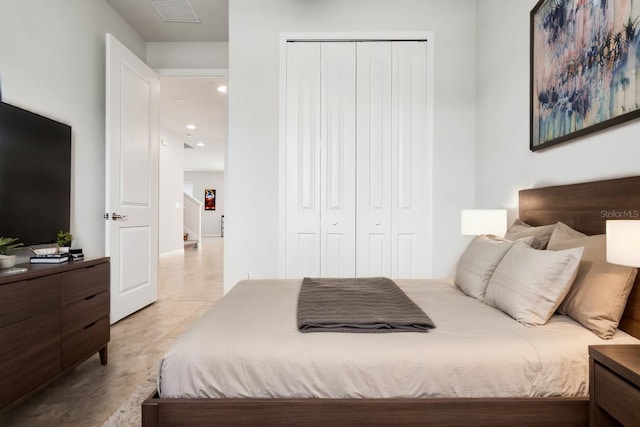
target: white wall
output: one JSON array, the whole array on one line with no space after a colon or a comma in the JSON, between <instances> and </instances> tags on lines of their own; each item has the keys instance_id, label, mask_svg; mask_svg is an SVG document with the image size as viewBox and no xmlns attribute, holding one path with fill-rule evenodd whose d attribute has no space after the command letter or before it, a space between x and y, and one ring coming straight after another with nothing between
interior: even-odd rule
<instances>
[{"instance_id":1,"label":"white wall","mask_svg":"<svg viewBox=\"0 0 640 427\"><path fill-rule=\"evenodd\" d=\"M104 250L105 166L105 33L110 32L138 56L145 58L145 42L102 0L1 0L0 5L0 74L4 101L68 124L72 126L72 177L71 230L74 235L74 246L82 247L88 256L103 256Z\"/></svg>"},{"instance_id":2,"label":"white wall","mask_svg":"<svg viewBox=\"0 0 640 427\"><path fill-rule=\"evenodd\" d=\"M183 235L183 160L184 154L183 141L177 136L167 130L161 129L160 134L161 141L159 153L159 185L160 189L159 196L159 253L164 254L184 250Z\"/></svg>"},{"instance_id":3,"label":"white wall","mask_svg":"<svg viewBox=\"0 0 640 427\"><path fill-rule=\"evenodd\" d=\"M430 31L434 32L435 66L433 174L434 240L434 276L450 276L456 261L467 240L459 234L459 209L473 206L474 197L475 95L475 72L476 2L467 0L334 0L302 2L298 0L233 0L229 6L229 136L227 165L228 211L225 235L225 290L249 274L253 278L279 277L279 216L279 174L279 38L281 32L313 32Z\"/></svg>"},{"instance_id":4,"label":"white wall","mask_svg":"<svg viewBox=\"0 0 640 427\"><path fill-rule=\"evenodd\" d=\"M189 181L193 183L193 197L203 203L202 212L202 236L220 236L221 231L221 216L225 214L225 172L195 172L185 171L184 176L184 181ZM216 211L204 211L204 189L206 188L216 189Z\"/></svg>"},{"instance_id":5,"label":"white wall","mask_svg":"<svg viewBox=\"0 0 640 427\"><path fill-rule=\"evenodd\" d=\"M228 69L228 42L148 42L146 45L146 62L151 68L158 69Z\"/></svg>"},{"instance_id":6,"label":"white wall","mask_svg":"<svg viewBox=\"0 0 640 427\"><path fill-rule=\"evenodd\" d=\"M479 3L477 21L478 30L477 97L477 131L476 194L478 207L509 207L511 219L516 216L517 200L517 190L548 185L573 183L633 175L640 173L640 146L637 139L640 134L640 122L635 121L532 153L529 148L529 17L536 0L483 0Z\"/></svg>"}]
</instances>

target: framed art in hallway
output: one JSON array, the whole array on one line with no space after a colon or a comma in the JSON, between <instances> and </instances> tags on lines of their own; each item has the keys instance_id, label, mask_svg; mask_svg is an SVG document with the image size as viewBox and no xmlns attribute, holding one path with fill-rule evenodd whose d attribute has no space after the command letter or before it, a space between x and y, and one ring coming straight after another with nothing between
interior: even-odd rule
<instances>
[{"instance_id":1,"label":"framed art in hallway","mask_svg":"<svg viewBox=\"0 0 640 427\"><path fill-rule=\"evenodd\" d=\"M205 211L212 210L210 211L215 211L216 209L216 190L214 189L206 189L204 190L205 194L205 203L204 207Z\"/></svg>"},{"instance_id":2,"label":"framed art in hallway","mask_svg":"<svg viewBox=\"0 0 640 427\"><path fill-rule=\"evenodd\" d=\"M636 69L640 70L640 0L585 1L581 0L540 0L532 10L530 17L530 149L534 151L640 117L640 72L636 73Z\"/></svg>"}]
</instances>

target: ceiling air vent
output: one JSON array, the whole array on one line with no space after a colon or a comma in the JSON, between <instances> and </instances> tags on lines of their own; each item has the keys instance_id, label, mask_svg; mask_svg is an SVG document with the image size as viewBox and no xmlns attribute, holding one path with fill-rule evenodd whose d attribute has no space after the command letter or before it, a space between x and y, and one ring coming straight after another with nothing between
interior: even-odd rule
<instances>
[{"instance_id":1,"label":"ceiling air vent","mask_svg":"<svg viewBox=\"0 0 640 427\"><path fill-rule=\"evenodd\" d=\"M162 19L166 22L200 23L201 22L191 5L189 0L150 0L152 4Z\"/></svg>"}]
</instances>

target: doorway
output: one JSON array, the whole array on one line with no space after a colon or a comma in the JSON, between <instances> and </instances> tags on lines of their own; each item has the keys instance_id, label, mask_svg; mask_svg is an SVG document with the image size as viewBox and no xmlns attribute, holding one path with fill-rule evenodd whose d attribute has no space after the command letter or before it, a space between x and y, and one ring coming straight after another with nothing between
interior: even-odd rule
<instances>
[{"instance_id":1,"label":"doorway","mask_svg":"<svg viewBox=\"0 0 640 427\"><path fill-rule=\"evenodd\" d=\"M160 109L160 134L161 138L160 157L160 239L159 243L161 256L198 248L198 243L205 237L220 237L224 212L225 187L224 183L227 127L226 70L208 70L197 75L190 71L171 70L167 72L160 71L161 94ZM201 227L185 226L186 207L197 211ZM205 190L216 190L215 210L204 210ZM183 184L190 181L192 195L185 195Z\"/></svg>"}]
</instances>

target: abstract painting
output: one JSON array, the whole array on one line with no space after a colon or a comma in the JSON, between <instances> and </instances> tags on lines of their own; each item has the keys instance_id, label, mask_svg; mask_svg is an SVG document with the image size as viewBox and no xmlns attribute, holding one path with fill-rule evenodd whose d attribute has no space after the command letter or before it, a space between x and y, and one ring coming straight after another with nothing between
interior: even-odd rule
<instances>
[{"instance_id":1,"label":"abstract painting","mask_svg":"<svg viewBox=\"0 0 640 427\"><path fill-rule=\"evenodd\" d=\"M540 0L531 12L531 88L530 149L534 151L626 121L640 117L640 0Z\"/></svg>"}]
</instances>

